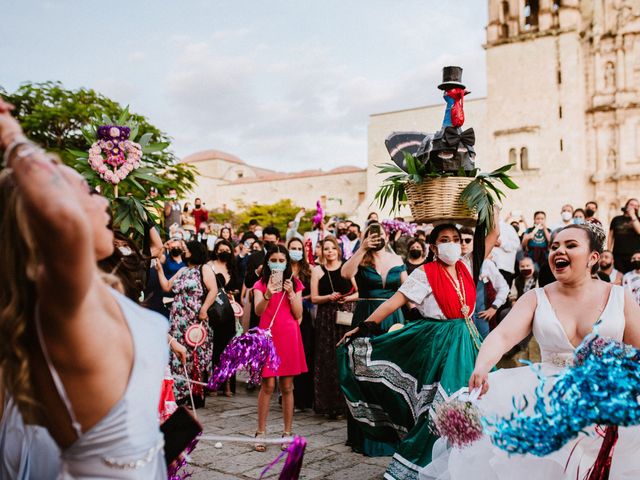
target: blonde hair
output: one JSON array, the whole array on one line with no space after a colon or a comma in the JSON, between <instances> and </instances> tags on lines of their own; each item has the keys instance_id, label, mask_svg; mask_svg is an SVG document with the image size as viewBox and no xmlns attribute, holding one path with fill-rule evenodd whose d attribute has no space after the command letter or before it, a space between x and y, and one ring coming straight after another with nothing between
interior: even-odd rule
<instances>
[{"instance_id":1,"label":"blonde hair","mask_svg":"<svg viewBox=\"0 0 640 480\"><path fill-rule=\"evenodd\" d=\"M342 259L342 251L340 247L340 245L338 241L334 236L331 235L324 238L324 239L320 241L321 251L322 253L324 246L326 242L332 243L336 249L338 253L338 260L341 261ZM324 264L325 263L324 254L322 258L322 263Z\"/></svg>"},{"instance_id":2,"label":"blonde hair","mask_svg":"<svg viewBox=\"0 0 640 480\"><path fill-rule=\"evenodd\" d=\"M35 282L38 263L38 257L31 231L29 227L23 201L16 186L10 169L5 169L0 174L0 207L2 227L0 237L3 247L0 251L0 340L0 367L2 388L10 395L27 423L34 423L39 405L35 397L30 370L28 347L31 333L28 328L29 320L33 315L37 297Z\"/></svg>"}]
</instances>

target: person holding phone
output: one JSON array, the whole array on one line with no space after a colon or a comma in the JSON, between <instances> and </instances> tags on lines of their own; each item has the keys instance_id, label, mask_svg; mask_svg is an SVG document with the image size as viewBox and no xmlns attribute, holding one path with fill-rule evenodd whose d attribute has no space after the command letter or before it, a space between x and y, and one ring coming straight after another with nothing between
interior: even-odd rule
<instances>
[{"instance_id":1,"label":"person holding phone","mask_svg":"<svg viewBox=\"0 0 640 480\"><path fill-rule=\"evenodd\" d=\"M613 218L610 225L608 239L608 245L607 249L613 252L615 268L624 274L632 270L631 261L631 257L636 251L640 250L640 220L638 216L638 211L640 207L640 202L634 198L630 198L622 209L623 214Z\"/></svg>"},{"instance_id":2,"label":"person holding phone","mask_svg":"<svg viewBox=\"0 0 640 480\"><path fill-rule=\"evenodd\" d=\"M267 451L263 440L266 436L266 427L271 397L275 388L275 379L279 377L279 387L282 398L283 421L284 425L282 437L291 437L294 410L293 377L308 372L300 329L303 316L302 293L304 286L293 274L288 250L284 246L277 244L272 246L266 255L262 266L261 277L254 285L254 307L256 315L260 316L259 328L270 329L277 354L281 360L280 366L275 371L265 366L262 373L263 379L258 398L258 426L256 436L255 450L259 452ZM281 446L286 450L286 444Z\"/></svg>"},{"instance_id":3,"label":"person holding phone","mask_svg":"<svg viewBox=\"0 0 640 480\"><path fill-rule=\"evenodd\" d=\"M534 226L526 230L522 239L522 246L525 251L526 255L530 257L539 268L547 262L549 251L549 246L551 242L551 231L546 226L546 213L542 211L536 211L534 214Z\"/></svg>"},{"instance_id":4,"label":"person holding phone","mask_svg":"<svg viewBox=\"0 0 640 480\"><path fill-rule=\"evenodd\" d=\"M314 267L311 276L311 301L318 306L315 321L315 340L314 411L318 414L328 415L331 419L346 414L346 405L339 385L335 347L336 343L351 327L337 323L338 311L353 312L358 295L355 279L344 279L341 274L342 260L340 245L335 237L329 236L319 242L321 253L319 264Z\"/></svg>"},{"instance_id":5,"label":"person holding phone","mask_svg":"<svg viewBox=\"0 0 640 480\"><path fill-rule=\"evenodd\" d=\"M341 272L343 277L348 280L355 279L360 294L354 311L353 320L354 326L370 317L381 305L395 294L408 277L403 259L392 251L388 245L386 233L379 223L373 222L365 229L361 246L354 254L342 267ZM349 414L348 419L348 443L353 451L371 456L384 456L393 455L395 449L392 444L375 441L365 437L361 429ZM401 308L392 312L379 323L380 332L386 332L393 324L404 324L405 320Z\"/></svg>"}]
</instances>

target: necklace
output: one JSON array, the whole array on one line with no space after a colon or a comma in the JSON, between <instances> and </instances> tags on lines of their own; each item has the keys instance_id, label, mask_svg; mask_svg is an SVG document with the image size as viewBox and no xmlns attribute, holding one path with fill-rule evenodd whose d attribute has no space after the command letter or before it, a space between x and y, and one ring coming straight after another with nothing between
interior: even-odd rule
<instances>
[{"instance_id":1,"label":"necklace","mask_svg":"<svg viewBox=\"0 0 640 480\"><path fill-rule=\"evenodd\" d=\"M480 349L480 344L478 340L480 337L478 330L470 317L470 309L466 301L466 294L462 277L458 268L457 265L455 266L458 284L444 266L440 265L455 291L461 304L461 311L473 342L478 350Z\"/></svg>"}]
</instances>

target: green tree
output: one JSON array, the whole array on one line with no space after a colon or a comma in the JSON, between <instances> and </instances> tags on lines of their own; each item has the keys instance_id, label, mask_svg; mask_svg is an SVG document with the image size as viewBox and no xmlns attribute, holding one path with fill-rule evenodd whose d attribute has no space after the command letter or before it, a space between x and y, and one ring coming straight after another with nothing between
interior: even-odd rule
<instances>
[{"instance_id":1,"label":"green tree","mask_svg":"<svg viewBox=\"0 0 640 480\"><path fill-rule=\"evenodd\" d=\"M10 94L0 85L0 94L16 107L14 114L21 124L27 136L49 151L57 154L64 163L76 169L85 176L92 186L100 186L102 193L112 200L114 223L125 233L132 228L140 235L143 230L143 224L149 220L149 212L154 220L154 203L147 199L149 187L154 186L163 194L174 187L181 197L193 189L197 170L192 165L178 163L174 153L166 149L170 143L170 138L141 115L129 112L118 103L90 89L82 88L75 90L67 90L58 82L40 83L26 83ZM86 163L86 152L95 138L95 126L101 124L113 124L126 122L132 126L131 137L143 146L142 167L134 171L118 185L118 196L110 184L102 180Z\"/></svg>"},{"instance_id":2,"label":"green tree","mask_svg":"<svg viewBox=\"0 0 640 480\"><path fill-rule=\"evenodd\" d=\"M243 229L247 229L251 219L257 220L262 227L269 226L274 226L278 228L283 239L288 227L288 222L292 221L301 208L293 203L290 199L284 199L273 204L265 205L257 204L245 205L241 203L239 206L240 211L237 214L237 225ZM312 229L311 218L315 212L307 212L305 216L302 220L299 229L300 233Z\"/></svg>"}]
</instances>

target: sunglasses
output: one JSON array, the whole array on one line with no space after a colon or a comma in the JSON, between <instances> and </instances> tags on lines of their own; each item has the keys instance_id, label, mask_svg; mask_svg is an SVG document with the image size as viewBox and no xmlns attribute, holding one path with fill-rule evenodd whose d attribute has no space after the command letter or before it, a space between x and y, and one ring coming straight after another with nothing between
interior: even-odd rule
<instances>
[{"instance_id":1,"label":"sunglasses","mask_svg":"<svg viewBox=\"0 0 640 480\"><path fill-rule=\"evenodd\" d=\"M471 238L464 238L460 240L462 241L460 242L467 244L468 244L472 243L473 239Z\"/></svg>"}]
</instances>

